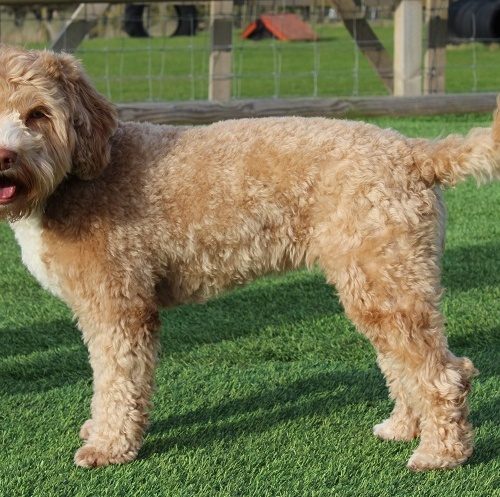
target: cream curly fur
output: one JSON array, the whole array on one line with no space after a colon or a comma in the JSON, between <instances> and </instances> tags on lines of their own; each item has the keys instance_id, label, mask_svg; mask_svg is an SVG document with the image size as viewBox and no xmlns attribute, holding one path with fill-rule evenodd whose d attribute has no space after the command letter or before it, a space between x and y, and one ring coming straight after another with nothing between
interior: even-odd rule
<instances>
[{"instance_id":1,"label":"cream curly fur","mask_svg":"<svg viewBox=\"0 0 500 497\"><path fill-rule=\"evenodd\" d=\"M185 128L118 122L114 108L92 88L78 63L71 56L0 47L0 153L11 153L0 166L0 216L10 221L18 239L28 268L47 288L62 298L74 311L88 348L94 375L92 414L79 433L85 442L75 455L76 465L91 467L134 460L140 448L148 416L158 338L159 307L204 300L220 291L267 273L317 264L336 288L347 314L373 344L396 406L390 418L373 429L383 439L408 440L420 435L420 444L407 465L413 469L448 468L463 463L472 453L472 430L467 418L466 397L474 367L468 359L455 357L447 348L439 306L441 293L439 260L442 248L444 216L438 183L452 184L466 177L493 178L500 174L500 120L490 129L476 129L466 136L453 136L437 141L413 139L363 123L315 118L271 118L220 122L206 127Z\"/></svg>"}]
</instances>

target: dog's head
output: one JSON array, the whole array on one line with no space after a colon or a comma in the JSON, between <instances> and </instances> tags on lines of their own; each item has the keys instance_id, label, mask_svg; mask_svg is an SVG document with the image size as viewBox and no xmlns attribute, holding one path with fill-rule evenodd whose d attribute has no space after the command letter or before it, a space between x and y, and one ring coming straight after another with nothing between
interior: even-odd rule
<instances>
[{"instance_id":1,"label":"dog's head","mask_svg":"<svg viewBox=\"0 0 500 497\"><path fill-rule=\"evenodd\" d=\"M44 51L29 51L0 45L0 218L15 219L26 215L42 204L68 173L85 180L95 178L109 162L110 152L110 139L117 126L116 112L113 106L92 87L79 64L72 56Z\"/></svg>"}]
</instances>

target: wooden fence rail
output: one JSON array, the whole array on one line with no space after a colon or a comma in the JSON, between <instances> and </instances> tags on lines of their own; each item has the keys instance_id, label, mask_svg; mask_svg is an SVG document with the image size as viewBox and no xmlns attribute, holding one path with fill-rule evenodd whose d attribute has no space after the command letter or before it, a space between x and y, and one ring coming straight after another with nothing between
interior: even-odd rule
<instances>
[{"instance_id":1,"label":"wooden fence rail","mask_svg":"<svg viewBox=\"0 0 500 497\"><path fill-rule=\"evenodd\" d=\"M118 105L120 119L125 120L145 121L162 124L193 125L207 124L221 120L254 117L287 116L314 116L336 118L350 118L364 116L397 116L432 115L456 113L489 112L496 108L496 93L483 93L481 94L434 95L411 97L345 98L327 98L239 100L222 103L203 101L192 101L172 103L139 103Z\"/></svg>"}]
</instances>

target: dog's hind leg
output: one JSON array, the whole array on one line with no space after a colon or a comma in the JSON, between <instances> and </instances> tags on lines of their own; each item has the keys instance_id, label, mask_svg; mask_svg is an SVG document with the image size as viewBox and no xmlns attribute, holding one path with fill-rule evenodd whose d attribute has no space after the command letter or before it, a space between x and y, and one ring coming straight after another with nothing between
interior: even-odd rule
<instances>
[{"instance_id":1,"label":"dog's hind leg","mask_svg":"<svg viewBox=\"0 0 500 497\"><path fill-rule=\"evenodd\" d=\"M143 304L139 300L135 303L130 301L93 307L91 312L80 312L78 317L88 349L94 378L94 393L92 401L92 418L84 423L79 435L87 441L75 454L75 464L85 467L94 467L127 462L135 458L142 444L143 436L148 420L148 410L152 389L158 337L159 319L156 310Z\"/></svg>"},{"instance_id":2,"label":"dog's hind leg","mask_svg":"<svg viewBox=\"0 0 500 497\"><path fill-rule=\"evenodd\" d=\"M414 233L401 225L388 236L373 238L365 237L359 246L343 252L341 246L323 245L317 259L325 272L328 280L336 286L347 315L368 338L377 350L380 365L387 378L391 393L396 399L395 411L390 419L374 430L385 438L409 439L420 431L421 443L407 464L410 468L416 470L454 467L464 462L472 454L472 430L467 418L468 412L466 397L469 390L469 381L475 370L468 359L455 357L448 349L443 330L443 319L439 309L441 292L439 280L438 251L433 233L426 234L421 222L422 231Z\"/></svg>"},{"instance_id":3,"label":"dog's hind leg","mask_svg":"<svg viewBox=\"0 0 500 497\"><path fill-rule=\"evenodd\" d=\"M426 257L416 264L412 257L398 257L391 261L390 250L379 252L380 256L356 261L354 256L348 265L336 275L338 290L347 314L377 349L383 369L388 378L389 384L396 378L399 382L396 386L400 395L396 420L403 423L402 431L407 435L415 429L415 417L419 419L421 442L408 464L411 469L416 470L454 467L464 462L472 453L472 430L467 418L468 411L466 397L469 390L469 380L475 370L468 359L455 357L448 349L443 332L443 320L438 308L439 288L432 288L437 279L435 272L439 272ZM405 424L402 415L407 407L411 415Z\"/></svg>"},{"instance_id":4,"label":"dog's hind leg","mask_svg":"<svg viewBox=\"0 0 500 497\"><path fill-rule=\"evenodd\" d=\"M417 437L420 433L419 418L417 414L414 410L402 383L393 370L390 358L379 351L377 360L378 364L386 379L387 384L390 393L390 397L394 400L395 404L391 414L389 418L378 424L373 427L373 433L378 437L384 440L409 441Z\"/></svg>"},{"instance_id":5,"label":"dog's hind leg","mask_svg":"<svg viewBox=\"0 0 500 497\"><path fill-rule=\"evenodd\" d=\"M412 406L411 397L410 399L401 380L394 369L390 356L380 351L379 350L377 357L378 364L386 379L391 398L395 401L395 406L389 418L374 426L373 431L376 436L385 440L393 440L408 441L413 439L420 434L420 422L418 414ZM438 237L434 246L435 253L433 258L440 259L444 248L446 213L443 201L443 196L440 189L435 189L436 199L436 206L438 213L437 233ZM435 282L435 294L439 294L439 283ZM437 280L436 274L432 274L432 280ZM435 269L431 268L431 273L436 273Z\"/></svg>"}]
</instances>

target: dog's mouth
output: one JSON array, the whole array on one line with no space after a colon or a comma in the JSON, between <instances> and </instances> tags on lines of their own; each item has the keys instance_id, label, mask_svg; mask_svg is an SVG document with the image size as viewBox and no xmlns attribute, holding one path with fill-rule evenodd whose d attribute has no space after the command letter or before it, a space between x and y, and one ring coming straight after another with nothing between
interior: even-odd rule
<instances>
[{"instance_id":1,"label":"dog's mouth","mask_svg":"<svg viewBox=\"0 0 500 497\"><path fill-rule=\"evenodd\" d=\"M13 202L20 190L19 185L9 178L4 177L0 177L0 205L5 205Z\"/></svg>"}]
</instances>

